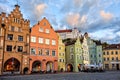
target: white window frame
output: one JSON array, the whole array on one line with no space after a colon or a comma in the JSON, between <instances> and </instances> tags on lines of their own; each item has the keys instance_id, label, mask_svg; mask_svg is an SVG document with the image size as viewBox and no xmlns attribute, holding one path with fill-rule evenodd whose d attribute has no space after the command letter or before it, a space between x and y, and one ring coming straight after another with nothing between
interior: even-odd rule
<instances>
[{"instance_id":1,"label":"white window frame","mask_svg":"<svg viewBox=\"0 0 120 80\"><path fill-rule=\"evenodd\" d=\"M39 27L39 32L44 32L44 29L41 27Z\"/></svg>"},{"instance_id":2,"label":"white window frame","mask_svg":"<svg viewBox=\"0 0 120 80\"><path fill-rule=\"evenodd\" d=\"M73 52L74 50L72 46L70 49L70 52Z\"/></svg>"},{"instance_id":3,"label":"white window frame","mask_svg":"<svg viewBox=\"0 0 120 80\"><path fill-rule=\"evenodd\" d=\"M52 40L52 45L56 45L56 41L54 40Z\"/></svg>"},{"instance_id":4,"label":"white window frame","mask_svg":"<svg viewBox=\"0 0 120 80\"><path fill-rule=\"evenodd\" d=\"M50 43L50 39L45 39L45 44L49 45Z\"/></svg>"},{"instance_id":5,"label":"white window frame","mask_svg":"<svg viewBox=\"0 0 120 80\"><path fill-rule=\"evenodd\" d=\"M44 38L39 37L39 38L38 42L42 44L44 42L43 39Z\"/></svg>"},{"instance_id":6,"label":"white window frame","mask_svg":"<svg viewBox=\"0 0 120 80\"><path fill-rule=\"evenodd\" d=\"M36 37L35 36L31 36L31 42L36 42Z\"/></svg>"},{"instance_id":7,"label":"white window frame","mask_svg":"<svg viewBox=\"0 0 120 80\"><path fill-rule=\"evenodd\" d=\"M70 54L70 59L74 59L74 55L72 54Z\"/></svg>"},{"instance_id":8,"label":"white window frame","mask_svg":"<svg viewBox=\"0 0 120 80\"><path fill-rule=\"evenodd\" d=\"M30 51L31 55L35 55L36 53L36 49L35 48L31 48ZM34 49L35 53L33 54L31 50L32 49Z\"/></svg>"},{"instance_id":9,"label":"white window frame","mask_svg":"<svg viewBox=\"0 0 120 80\"><path fill-rule=\"evenodd\" d=\"M50 33L50 30L49 29L45 29L46 34L47 33Z\"/></svg>"}]
</instances>

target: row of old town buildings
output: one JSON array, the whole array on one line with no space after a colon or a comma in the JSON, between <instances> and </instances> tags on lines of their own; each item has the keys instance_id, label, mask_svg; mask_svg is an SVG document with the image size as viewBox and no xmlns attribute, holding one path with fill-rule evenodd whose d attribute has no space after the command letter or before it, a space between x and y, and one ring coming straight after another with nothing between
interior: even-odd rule
<instances>
[{"instance_id":1,"label":"row of old town buildings","mask_svg":"<svg viewBox=\"0 0 120 80\"><path fill-rule=\"evenodd\" d=\"M37 23L32 27L30 27L30 21L24 19L22 13L21 15L20 7L19 5L15 5L15 9L12 10L10 14L6 15L3 11L0 15L0 66L0 75L5 74L10 74L14 72L14 74L29 74L35 72L44 72L65 71L71 71L78 72L82 69L84 65L96 65L101 67L107 70L119 70L120 68L120 44L112 45L108 46L103 49L102 46L101 41L97 41L90 38L87 32L83 35L82 35L77 28L71 29L61 30L57 30L55 31L49 22L45 17L40 21Z\"/></svg>"}]
</instances>

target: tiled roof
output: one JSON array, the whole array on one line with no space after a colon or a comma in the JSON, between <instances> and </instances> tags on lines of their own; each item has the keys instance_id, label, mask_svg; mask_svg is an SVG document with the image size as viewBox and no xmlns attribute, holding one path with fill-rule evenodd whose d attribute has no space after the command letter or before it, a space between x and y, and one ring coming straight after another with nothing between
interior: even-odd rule
<instances>
[{"instance_id":1,"label":"tiled roof","mask_svg":"<svg viewBox=\"0 0 120 80\"><path fill-rule=\"evenodd\" d=\"M67 29L65 30L57 30L54 32L61 33L68 32L72 32L72 29Z\"/></svg>"},{"instance_id":2,"label":"tiled roof","mask_svg":"<svg viewBox=\"0 0 120 80\"><path fill-rule=\"evenodd\" d=\"M112 45L108 45L108 46L104 48L104 50L109 49L120 49L120 44L110 44Z\"/></svg>"}]
</instances>

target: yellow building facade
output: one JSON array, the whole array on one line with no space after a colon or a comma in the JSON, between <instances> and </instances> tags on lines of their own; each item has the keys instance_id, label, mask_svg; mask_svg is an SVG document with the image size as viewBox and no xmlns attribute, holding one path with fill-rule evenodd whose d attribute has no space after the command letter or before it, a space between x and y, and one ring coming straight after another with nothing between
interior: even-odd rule
<instances>
[{"instance_id":1,"label":"yellow building facade","mask_svg":"<svg viewBox=\"0 0 120 80\"><path fill-rule=\"evenodd\" d=\"M113 44L111 45L110 45L107 47L103 49L103 59L104 69L107 70L120 70L120 44Z\"/></svg>"},{"instance_id":2,"label":"yellow building facade","mask_svg":"<svg viewBox=\"0 0 120 80\"><path fill-rule=\"evenodd\" d=\"M58 55L58 71L65 71L65 60L66 62L65 57L65 46L63 42L62 41L61 37L58 35L59 36L59 40L58 43L59 41L58 48L59 48L58 51L59 52Z\"/></svg>"}]
</instances>

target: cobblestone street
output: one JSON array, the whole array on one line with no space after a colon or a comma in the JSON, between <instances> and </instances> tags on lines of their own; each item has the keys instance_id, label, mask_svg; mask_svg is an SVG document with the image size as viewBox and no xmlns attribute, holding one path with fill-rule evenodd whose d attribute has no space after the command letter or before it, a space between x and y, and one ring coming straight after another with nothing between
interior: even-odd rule
<instances>
[{"instance_id":1,"label":"cobblestone street","mask_svg":"<svg viewBox=\"0 0 120 80\"><path fill-rule=\"evenodd\" d=\"M64 73L50 74L37 74L27 75L23 75L9 76L0 76L0 80L120 80L120 71L112 71L110 72L96 73L86 73L82 72L76 73Z\"/></svg>"}]
</instances>

